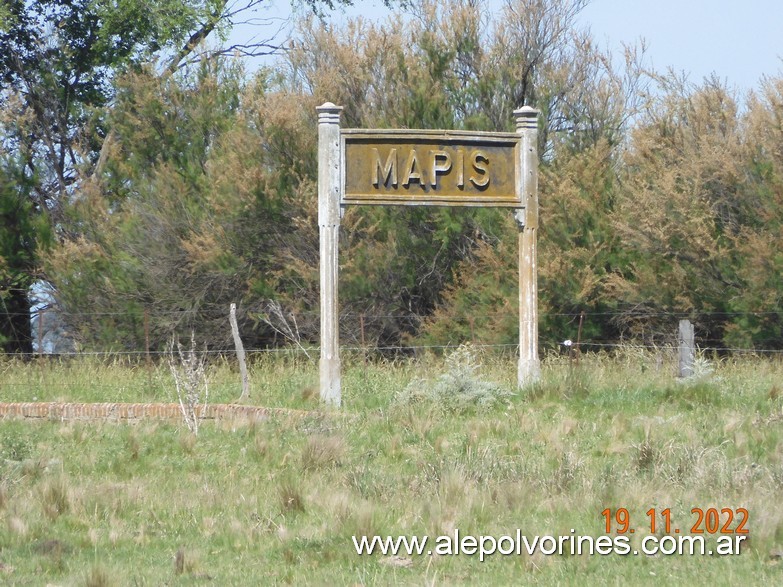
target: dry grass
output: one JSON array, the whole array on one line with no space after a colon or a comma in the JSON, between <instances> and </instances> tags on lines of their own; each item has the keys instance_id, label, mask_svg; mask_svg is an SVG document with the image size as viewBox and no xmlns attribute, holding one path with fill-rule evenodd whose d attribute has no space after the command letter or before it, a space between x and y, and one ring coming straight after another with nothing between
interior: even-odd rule
<instances>
[{"instance_id":1,"label":"dry grass","mask_svg":"<svg viewBox=\"0 0 783 587\"><path fill-rule=\"evenodd\" d=\"M308 437L301 453L301 467L304 472L315 471L321 469L339 466L345 454L346 450L345 442L343 438L338 436L329 436L315 435Z\"/></svg>"},{"instance_id":2,"label":"dry grass","mask_svg":"<svg viewBox=\"0 0 783 587\"><path fill-rule=\"evenodd\" d=\"M679 383L663 370L657 374L636 355L632 360L583 356L578 373L560 359L544 363L544 380L535 389L483 411L452 412L431 407L391 408L394 396L414 377L437 379L437 372L416 373L416 365L360 367L345 374L346 412L342 417L204 424L197 438L182 425L153 423L134 425L0 421L0 564L10 584L106 585L213 584L604 584L623 576L623 584L646 583L652 575L660 582L772 584L779 581L781 567L774 553L783 549L783 428L783 398L774 389L783 374L783 365L769 361L717 363L713 373L697 381ZM603 509L628 508L641 539L648 509L671 508L673 521L688 530L693 522L691 508L743 507L749 509L751 537L743 556L704 560L699 557L496 557L481 565L475 557L357 557L350 536L469 534L569 534L570 530L595 536L604 533ZM513 364L485 363L479 376L506 386L514 380ZM302 386L282 382L269 395L289 393L300 402ZM579 393L568 391L567 381L579 381ZM428 358L427 369L440 369L438 362Z\"/></svg>"},{"instance_id":3,"label":"dry grass","mask_svg":"<svg viewBox=\"0 0 783 587\"><path fill-rule=\"evenodd\" d=\"M284 479L279 486L279 500L282 513L296 513L305 511L305 499L301 492L300 487L297 481L293 479Z\"/></svg>"},{"instance_id":4,"label":"dry grass","mask_svg":"<svg viewBox=\"0 0 783 587\"><path fill-rule=\"evenodd\" d=\"M111 578L107 570L99 566L95 566L90 571L86 578L85 587L111 587L117 584L111 579Z\"/></svg>"},{"instance_id":5,"label":"dry grass","mask_svg":"<svg viewBox=\"0 0 783 587\"><path fill-rule=\"evenodd\" d=\"M41 506L45 515L50 521L54 521L62 515L68 512L71 506L70 489L67 479L61 475L47 478L40 486L39 490Z\"/></svg>"}]
</instances>

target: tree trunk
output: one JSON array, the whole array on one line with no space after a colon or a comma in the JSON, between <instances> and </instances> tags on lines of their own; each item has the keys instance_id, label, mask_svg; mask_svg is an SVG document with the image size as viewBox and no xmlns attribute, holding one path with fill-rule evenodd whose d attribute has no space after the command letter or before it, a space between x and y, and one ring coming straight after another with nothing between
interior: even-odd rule
<instances>
[{"instance_id":1,"label":"tree trunk","mask_svg":"<svg viewBox=\"0 0 783 587\"><path fill-rule=\"evenodd\" d=\"M33 352L31 323L30 302L26 291L22 289L11 289L7 296L1 299L2 307L0 307L0 349L6 353L30 354Z\"/></svg>"}]
</instances>

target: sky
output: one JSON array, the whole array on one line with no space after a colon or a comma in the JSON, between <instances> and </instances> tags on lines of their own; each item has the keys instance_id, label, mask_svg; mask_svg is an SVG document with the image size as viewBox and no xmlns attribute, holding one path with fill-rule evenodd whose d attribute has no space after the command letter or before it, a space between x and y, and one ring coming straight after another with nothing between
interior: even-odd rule
<instances>
[{"instance_id":1,"label":"sky","mask_svg":"<svg viewBox=\"0 0 783 587\"><path fill-rule=\"evenodd\" d=\"M632 43L644 37L648 46L648 60L657 71L673 70L678 73L685 72L691 81L697 83L714 73L720 79L741 92L757 88L762 76L775 76L783 73L783 0L661 0L593 0L580 14L580 22L590 27L596 41L613 50L619 49L622 43Z\"/></svg>"},{"instance_id":2,"label":"sky","mask_svg":"<svg viewBox=\"0 0 783 587\"><path fill-rule=\"evenodd\" d=\"M633 44L645 39L647 46L647 63L660 73L671 69L677 73L686 73L691 82L698 83L713 74L741 93L758 88L762 76L783 76L783 0L661 0L591 0L578 18L579 26L590 28L596 41L603 47L619 53L623 44ZM385 19L390 14L380 0L355 0L355 6L341 14L339 9L332 16L339 20L358 14L375 19ZM275 0L269 13L284 16L292 12L288 0ZM233 38L247 37L248 31L240 26ZM500 0L492 0L490 4L499 5Z\"/></svg>"}]
</instances>

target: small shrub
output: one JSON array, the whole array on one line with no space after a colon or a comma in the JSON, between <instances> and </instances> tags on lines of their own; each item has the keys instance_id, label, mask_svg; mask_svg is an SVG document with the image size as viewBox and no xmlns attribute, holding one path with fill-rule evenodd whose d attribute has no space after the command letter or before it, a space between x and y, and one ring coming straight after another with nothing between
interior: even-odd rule
<instances>
[{"instance_id":1,"label":"small shrub","mask_svg":"<svg viewBox=\"0 0 783 587\"><path fill-rule=\"evenodd\" d=\"M281 483L279 491L282 512L305 512L305 501L300 491L298 484L288 478Z\"/></svg>"},{"instance_id":2,"label":"small shrub","mask_svg":"<svg viewBox=\"0 0 783 587\"><path fill-rule=\"evenodd\" d=\"M335 436L326 436L316 435L308 438L301 455L301 466L304 471L313 471L318 469L327 468L339 465L345 453L345 443L342 438Z\"/></svg>"},{"instance_id":3,"label":"small shrub","mask_svg":"<svg viewBox=\"0 0 783 587\"><path fill-rule=\"evenodd\" d=\"M86 587L109 587L115 584L112 580L108 572L103 568L99 566L95 566L91 570L86 579L85 583Z\"/></svg>"},{"instance_id":4,"label":"small shrub","mask_svg":"<svg viewBox=\"0 0 783 587\"><path fill-rule=\"evenodd\" d=\"M460 413L475 409L484 410L492 408L499 402L513 394L502 389L496 384L482 380L478 376L479 365L474 347L469 344L463 344L446 357L445 371L433 381L415 379L393 398L396 406L412 406L418 404L430 404L448 412Z\"/></svg>"},{"instance_id":5,"label":"small shrub","mask_svg":"<svg viewBox=\"0 0 783 587\"><path fill-rule=\"evenodd\" d=\"M61 515L69 511L70 507L69 487L65 478L61 476L57 476L48 480L43 486L41 490L41 501L43 510L46 516L51 520L55 520Z\"/></svg>"},{"instance_id":6,"label":"small shrub","mask_svg":"<svg viewBox=\"0 0 783 587\"><path fill-rule=\"evenodd\" d=\"M654 468L658 459L658 452L648 439L647 439L639 445L636 460L636 469L641 472L652 471Z\"/></svg>"},{"instance_id":7,"label":"small shrub","mask_svg":"<svg viewBox=\"0 0 783 587\"><path fill-rule=\"evenodd\" d=\"M177 397L184 420L188 428L194 435L198 434L200 418L206 413L209 391L205 365L206 359L206 348L203 353L199 354L196 347L195 334L191 332L191 348L185 351L175 336L169 341L168 356L169 368L174 379Z\"/></svg>"},{"instance_id":8,"label":"small shrub","mask_svg":"<svg viewBox=\"0 0 783 587\"><path fill-rule=\"evenodd\" d=\"M703 353L699 353L694 359L692 367L693 371L692 378L697 379L705 379L710 377L714 372L714 366L712 361L705 357Z\"/></svg>"},{"instance_id":9,"label":"small shrub","mask_svg":"<svg viewBox=\"0 0 783 587\"><path fill-rule=\"evenodd\" d=\"M20 435L12 434L7 434L2 439L0 450L0 457L12 461L20 462L30 458L32 451L32 446L28 439Z\"/></svg>"}]
</instances>

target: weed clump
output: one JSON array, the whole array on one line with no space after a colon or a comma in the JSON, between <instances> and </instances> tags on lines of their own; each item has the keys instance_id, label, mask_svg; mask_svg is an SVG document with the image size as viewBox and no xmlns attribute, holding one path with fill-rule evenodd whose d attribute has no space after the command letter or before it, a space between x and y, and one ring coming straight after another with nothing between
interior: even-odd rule
<instances>
[{"instance_id":1,"label":"weed clump","mask_svg":"<svg viewBox=\"0 0 783 587\"><path fill-rule=\"evenodd\" d=\"M64 477L58 476L47 481L41 488L41 501L43 510L48 519L55 520L61 515L67 513L70 509L71 504L68 484Z\"/></svg>"},{"instance_id":2,"label":"weed clump","mask_svg":"<svg viewBox=\"0 0 783 587\"><path fill-rule=\"evenodd\" d=\"M342 438L334 436L327 437L318 435L309 438L302 451L301 460L301 465L304 472L311 471L339 466L345 453L345 444Z\"/></svg>"},{"instance_id":3,"label":"weed clump","mask_svg":"<svg viewBox=\"0 0 783 587\"><path fill-rule=\"evenodd\" d=\"M107 570L99 566L95 566L90 571L86 578L85 586L89 587L109 587L115 584Z\"/></svg>"},{"instance_id":4,"label":"weed clump","mask_svg":"<svg viewBox=\"0 0 783 587\"><path fill-rule=\"evenodd\" d=\"M296 513L305 511L305 500L300 490L299 484L294 479L284 479L279 486L279 496L282 511Z\"/></svg>"},{"instance_id":5,"label":"weed clump","mask_svg":"<svg viewBox=\"0 0 783 587\"><path fill-rule=\"evenodd\" d=\"M205 366L206 358L206 347L204 353L199 354L196 347L195 334L191 331L191 346L190 350L184 350L175 335L169 343L168 356L169 367L175 383L177 397L185 424L194 435L198 434L200 418L205 414L209 395L209 389ZM176 347L177 354L173 353Z\"/></svg>"},{"instance_id":6,"label":"weed clump","mask_svg":"<svg viewBox=\"0 0 783 587\"><path fill-rule=\"evenodd\" d=\"M487 410L513 395L494 383L482 380L478 374L480 365L477 359L475 348L469 344L462 344L445 358L445 371L434 380L414 379L401 391L394 396L393 405L400 407L407 407L419 404L428 404L447 412L462 413L474 410Z\"/></svg>"}]
</instances>

